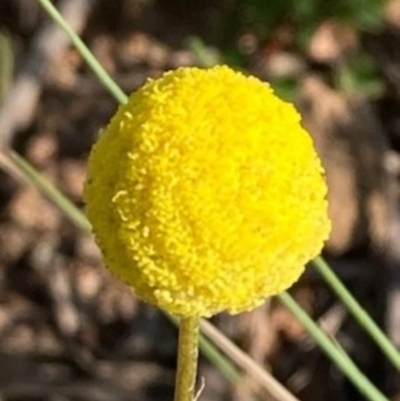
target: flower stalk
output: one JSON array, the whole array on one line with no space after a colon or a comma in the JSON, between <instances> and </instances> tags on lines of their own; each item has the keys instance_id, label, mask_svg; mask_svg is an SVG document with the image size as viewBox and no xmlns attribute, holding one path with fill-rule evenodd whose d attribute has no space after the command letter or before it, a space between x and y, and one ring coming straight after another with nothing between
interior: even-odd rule
<instances>
[{"instance_id":1,"label":"flower stalk","mask_svg":"<svg viewBox=\"0 0 400 401\"><path fill-rule=\"evenodd\" d=\"M199 327L200 318L196 317L187 317L181 319L179 329L178 358L174 401L193 401L195 397L195 390L198 359Z\"/></svg>"}]
</instances>

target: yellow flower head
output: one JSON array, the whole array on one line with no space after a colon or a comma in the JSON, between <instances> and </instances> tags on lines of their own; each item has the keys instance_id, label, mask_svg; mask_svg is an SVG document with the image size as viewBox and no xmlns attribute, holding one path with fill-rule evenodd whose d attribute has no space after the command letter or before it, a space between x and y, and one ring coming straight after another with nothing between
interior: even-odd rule
<instances>
[{"instance_id":1,"label":"yellow flower head","mask_svg":"<svg viewBox=\"0 0 400 401\"><path fill-rule=\"evenodd\" d=\"M253 77L248 77L225 66L218 66L210 69L181 68L149 81L130 97L126 105L121 106L93 149L89 163L89 176L85 191L88 216L109 269L130 285L141 298L179 316L209 316L225 310L234 313L249 310L262 303L264 298L279 293L293 284L304 270L304 265L319 253L330 229L327 213L326 189L321 164L309 135L300 124L300 118L293 106L279 99L268 85Z\"/></svg>"}]
</instances>

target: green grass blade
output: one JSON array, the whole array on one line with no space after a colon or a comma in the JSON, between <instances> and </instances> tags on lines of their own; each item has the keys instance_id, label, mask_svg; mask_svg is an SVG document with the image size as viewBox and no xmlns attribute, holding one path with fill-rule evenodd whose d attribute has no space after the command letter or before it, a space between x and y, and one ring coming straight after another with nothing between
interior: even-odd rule
<instances>
[{"instance_id":1,"label":"green grass blade","mask_svg":"<svg viewBox=\"0 0 400 401\"><path fill-rule=\"evenodd\" d=\"M49 0L37 0L53 20L60 26L68 36L73 44L90 67L99 80L107 90L111 92L111 93L119 103L126 103L128 98L122 90L110 76L104 68L98 61L90 50L68 23Z\"/></svg>"},{"instance_id":2,"label":"green grass blade","mask_svg":"<svg viewBox=\"0 0 400 401\"><path fill-rule=\"evenodd\" d=\"M81 229L88 232L91 232L91 227L83 212L58 190L54 185L32 166L21 156L14 152L10 152L9 156L16 166L28 179L38 189L68 217L71 221L73 223Z\"/></svg>"},{"instance_id":3,"label":"green grass blade","mask_svg":"<svg viewBox=\"0 0 400 401\"><path fill-rule=\"evenodd\" d=\"M288 308L297 319L308 331L322 350L326 353L337 366L369 401L389 401L389 399L382 394L358 368L347 354L342 349L338 349L335 345L329 338L317 325L309 316L288 293L281 293L278 297L281 302Z\"/></svg>"},{"instance_id":4,"label":"green grass blade","mask_svg":"<svg viewBox=\"0 0 400 401\"><path fill-rule=\"evenodd\" d=\"M241 379L242 375L226 357L224 357L222 353L207 339L201 334L199 342L200 350L204 356L206 356L214 365L218 369L224 374L227 379L233 383L237 382Z\"/></svg>"},{"instance_id":5,"label":"green grass blade","mask_svg":"<svg viewBox=\"0 0 400 401\"><path fill-rule=\"evenodd\" d=\"M12 49L12 43L10 35L4 31L0 31L0 102L1 102L10 85L12 78L14 67L14 57Z\"/></svg>"},{"instance_id":6,"label":"green grass blade","mask_svg":"<svg viewBox=\"0 0 400 401\"><path fill-rule=\"evenodd\" d=\"M391 363L400 371L400 353L370 316L349 291L333 271L332 269L322 257L318 257L313 260L313 264L325 281L342 301L346 305L348 309L361 326L367 331Z\"/></svg>"}]
</instances>

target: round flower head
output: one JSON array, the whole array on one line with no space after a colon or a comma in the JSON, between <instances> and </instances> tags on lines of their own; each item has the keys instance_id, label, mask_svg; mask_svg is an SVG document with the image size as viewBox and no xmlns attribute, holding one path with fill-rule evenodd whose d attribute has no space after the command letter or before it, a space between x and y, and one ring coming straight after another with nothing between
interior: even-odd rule
<instances>
[{"instance_id":1,"label":"round flower head","mask_svg":"<svg viewBox=\"0 0 400 401\"><path fill-rule=\"evenodd\" d=\"M88 216L109 269L132 287L139 297L179 316L209 316L225 310L234 313L249 310L261 304L265 298L285 290L299 278L307 262L319 253L331 228L327 215L326 188L321 164L309 135L300 124L300 118L293 106L279 99L268 85L253 77L248 77L225 66L218 66L210 69L181 68L149 81L129 98L127 104L121 106L93 149L89 163L89 176L85 190Z\"/></svg>"}]
</instances>

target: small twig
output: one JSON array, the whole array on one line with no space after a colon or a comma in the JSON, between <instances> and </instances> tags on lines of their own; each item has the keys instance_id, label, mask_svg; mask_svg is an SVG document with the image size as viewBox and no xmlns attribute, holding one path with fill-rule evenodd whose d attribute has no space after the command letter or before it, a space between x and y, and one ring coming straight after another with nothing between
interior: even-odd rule
<instances>
[{"instance_id":1,"label":"small twig","mask_svg":"<svg viewBox=\"0 0 400 401\"><path fill-rule=\"evenodd\" d=\"M292 394L268 372L265 370L234 344L206 320L202 319L200 325L202 333L210 338L224 353L228 354L233 361L244 370L245 370L248 375L254 379L275 399L283 401L300 401Z\"/></svg>"}]
</instances>

